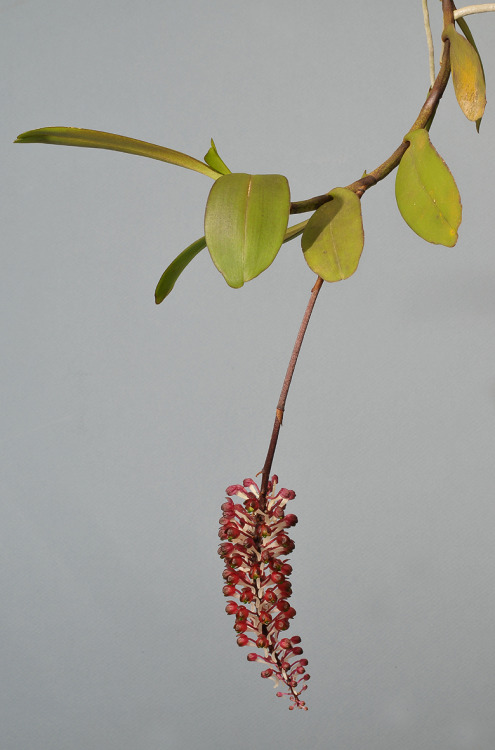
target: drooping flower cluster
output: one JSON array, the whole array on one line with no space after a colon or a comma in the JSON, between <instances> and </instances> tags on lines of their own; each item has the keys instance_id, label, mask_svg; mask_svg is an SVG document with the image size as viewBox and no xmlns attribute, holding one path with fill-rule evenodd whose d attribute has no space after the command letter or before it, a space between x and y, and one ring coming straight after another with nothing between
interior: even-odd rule
<instances>
[{"instance_id":1,"label":"drooping flower cluster","mask_svg":"<svg viewBox=\"0 0 495 750\"><path fill-rule=\"evenodd\" d=\"M260 489L252 479L245 479L242 485L230 485L226 491L228 497L222 506L219 535L221 542L218 552L225 563L223 594L232 598L226 605L226 614L235 615L235 628L238 646L252 645L264 651L264 656L253 652L248 654L247 661L257 661L265 666L260 677L273 679L276 685L282 681L289 690L277 693L277 697L288 695L292 703L290 709L299 708L308 710L300 695L306 689L309 676L306 672L307 659L301 658L303 650L299 645L302 639L298 636L282 637L296 613L288 601L292 591L289 577L293 569L286 557L296 546L285 530L298 523L295 514L285 514L285 505L296 496L293 491L282 488L277 491L278 476L274 475L268 484L266 498L260 497ZM235 503L232 498L239 498L242 502Z\"/></svg>"}]
</instances>

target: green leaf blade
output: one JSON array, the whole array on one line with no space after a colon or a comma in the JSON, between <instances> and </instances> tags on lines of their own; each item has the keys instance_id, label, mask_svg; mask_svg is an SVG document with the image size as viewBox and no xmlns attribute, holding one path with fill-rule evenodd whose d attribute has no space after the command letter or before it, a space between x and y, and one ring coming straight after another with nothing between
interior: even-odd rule
<instances>
[{"instance_id":1,"label":"green leaf blade","mask_svg":"<svg viewBox=\"0 0 495 750\"><path fill-rule=\"evenodd\" d=\"M46 127L25 132L17 137L15 143L36 143L106 149L118 151L155 159L196 171L216 180L221 174L204 163L188 155L178 151L157 145L115 134L86 129L67 127Z\"/></svg>"},{"instance_id":2,"label":"green leaf blade","mask_svg":"<svg viewBox=\"0 0 495 750\"><path fill-rule=\"evenodd\" d=\"M396 176L395 191L398 208L403 218L413 231L428 242L452 247L456 244L458 236L457 231L462 219L462 209L460 197L455 181L447 166L431 144L426 130L419 129L406 134L405 139L410 144L400 162Z\"/></svg>"},{"instance_id":3,"label":"green leaf blade","mask_svg":"<svg viewBox=\"0 0 495 750\"><path fill-rule=\"evenodd\" d=\"M211 138L211 146L204 158L204 161L213 169L222 174L230 174L231 171L224 162L219 155L214 142Z\"/></svg>"},{"instance_id":4,"label":"green leaf blade","mask_svg":"<svg viewBox=\"0 0 495 750\"><path fill-rule=\"evenodd\" d=\"M309 220L302 235L301 244L305 259L311 269L327 282L341 281L351 276L357 269L364 245L364 236L360 200L354 192L346 188L335 188L329 194L333 199L318 208Z\"/></svg>"},{"instance_id":5,"label":"green leaf blade","mask_svg":"<svg viewBox=\"0 0 495 750\"><path fill-rule=\"evenodd\" d=\"M157 285L155 292L155 303L158 305L170 294L178 278L187 266L200 251L206 247L206 238L202 237L190 245L175 258L162 275Z\"/></svg>"},{"instance_id":6,"label":"green leaf blade","mask_svg":"<svg viewBox=\"0 0 495 750\"><path fill-rule=\"evenodd\" d=\"M264 271L274 260L285 238L290 210L290 193L287 179L280 175L250 175L242 173L231 173L223 176L217 180L210 191L205 214L205 233L207 245L214 264L231 287L238 288Z\"/></svg>"}]
</instances>

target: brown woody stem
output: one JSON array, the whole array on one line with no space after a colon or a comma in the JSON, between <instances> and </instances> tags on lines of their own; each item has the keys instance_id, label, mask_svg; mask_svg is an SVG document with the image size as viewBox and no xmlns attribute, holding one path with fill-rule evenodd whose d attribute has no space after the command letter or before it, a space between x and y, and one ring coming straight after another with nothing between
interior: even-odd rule
<instances>
[{"instance_id":1,"label":"brown woody stem","mask_svg":"<svg viewBox=\"0 0 495 750\"><path fill-rule=\"evenodd\" d=\"M425 127L430 124L434 117L439 103L449 80L450 72L449 41L446 40L443 59L439 72L415 121L410 130L414 130ZM378 183L397 167L409 144L408 142L403 141L396 149L390 157L374 170L346 187L361 197L367 189ZM325 194L291 204L290 213L301 213L315 210L324 203L332 199L330 195ZM452 0L442 0L444 23L444 27L454 22L454 13L455 7Z\"/></svg>"},{"instance_id":2,"label":"brown woody stem","mask_svg":"<svg viewBox=\"0 0 495 750\"><path fill-rule=\"evenodd\" d=\"M262 508L265 502L269 479L274 455L283 418L287 396L296 364L301 347L317 297L323 283L323 279L319 276L311 291L311 295L304 314L297 336L287 370L277 406L274 424L267 454L262 471L262 478L260 492L260 501Z\"/></svg>"},{"instance_id":3,"label":"brown woody stem","mask_svg":"<svg viewBox=\"0 0 495 750\"><path fill-rule=\"evenodd\" d=\"M260 492L260 502L262 508L265 504L270 473L282 423L288 392L301 347L318 294L324 281L319 276L314 286L298 333L277 405L275 419L268 450L263 468ZM447 85L450 75L449 41L446 40L441 68L413 125L410 130L429 127L435 115L438 105ZM383 179L396 168L409 145L408 141L403 141L388 159L374 170L347 186L361 198L365 191ZM331 195L325 194L303 201L291 203L290 213L295 214L314 210L332 199ZM452 0L442 0L444 28L454 21L455 6Z\"/></svg>"}]
</instances>

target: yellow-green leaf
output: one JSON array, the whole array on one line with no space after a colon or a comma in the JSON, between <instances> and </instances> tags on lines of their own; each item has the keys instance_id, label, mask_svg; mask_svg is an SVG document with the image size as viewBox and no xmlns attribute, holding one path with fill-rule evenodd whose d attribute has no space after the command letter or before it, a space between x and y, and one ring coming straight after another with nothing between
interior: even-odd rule
<instances>
[{"instance_id":1,"label":"yellow-green leaf","mask_svg":"<svg viewBox=\"0 0 495 750\"><path fill-rule=\"evenodd\" d=\"M156 159L199 172L214 179L219 177L220 173L204 163L186 154L161 146L115 134L92 130L68 127L46 127L25 132L17 137L15 143L38 143L106 149L119 151Z\"/></svg>"},{"instance_id":2,"label":"yellow-green leaf","mask_svg":"<svg viewBox=\"0 0 495 750\"><path fill-rule=\"evenodd\" d=\"M319 207L309 220L302 236L301 243L306 261L311 269L326 281L331 282L346 279L356 271L364 244L364 237L360 201L354 192L346 188L335 188L329 194L333 199Z\"/></svg>"},{"instance_id":3,"label":"yellow-green leaf","mask_svg":"<svg viewBox=\"0 0 495 750\"><path fill-rule=\"evenodd\" d=\"M455 181L447 166L431 144L426 130L418 129L407 134L404 139L410 144L403 156L398 168L395 186L396 199L401 215L409 226L421 237L429 242L450 247L454 246L457 240L457 231L462 219L462 209L460 197Z\"/></svg>"},{"instance_id":4,"label":"yellow-green leaf","mask_svg":"<svg viewBox=\"0 0 495 750\"><path fill-rule=\"evenodd\" d=\"M160 304L171 292L179 276L187 266L200 251L206 247L206 241L204 236L190 245L175 258L162 275L157 285L155 292L155 300L156 304Z\"/></svg>"},{"instance_id":5,"label":"yellow-green leaf","mask_svg":"<svg viewBox=\"0 0 495 750\"><path fill-rule=\"evenodd\" d=\"M469 120L476 121L482 117L486 103L486 91L484 75L480 59L475 47L463 36L457 32L453 24L449 24L445 29L443 37L450 40L450 57L455 94L462 111Z\"/></svg>"},{"instance_id":6,"label":"yellow-green leaf","mask_svg":"<svg viewBox=\"0 0 495 750\"><path fill-rule=\"evenodd\" d=\"M214 142L211 138L211 146L204 158L204 161L212 168L218 172L222 174L227 174L231 173L231 171L224 162L219 155Z\"/></svg>"},{"instance_id":7,"label":"yellow-green leaf","mask_svg":"<svg viewBox=\"0 0 495 750\"><path fill-rule=\"evenodd\" d=\"M240 173L223 175L214 184L209 194L205 215L205 233L207 245L214 264L223 275L227 283L232 287L237 288L257 276L271 264L283 243L286 233L290 207L290 197L289 186L286 178L280 175L251 175Z\"/></svg>"},{"instance_id":8,"label":"yellow-green leaf","mask_svg":"<svg viewBox=\"0 0 495 750\"><path fill-rule=\"evenodd\" d=\"M156 304L160 304L171 292L179 276L185 268L201 250L206 247L206 238L202 237L194 242L178 255L165 271L157 285L155 292L155 300ZM293 239L302 233L307 224L306 220L287 229L283 241L285 243Z\"/></svg>"}]
</instances>

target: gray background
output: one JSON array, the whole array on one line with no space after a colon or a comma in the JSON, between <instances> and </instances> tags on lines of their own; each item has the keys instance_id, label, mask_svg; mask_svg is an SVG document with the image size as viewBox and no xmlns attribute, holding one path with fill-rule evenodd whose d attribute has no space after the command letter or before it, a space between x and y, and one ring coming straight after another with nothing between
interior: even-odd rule
<instances>
[{"instance_id":1,"label":"gray background","mask_svg":"<svg viewBox=\"0 0 495 750\"><path fill-rule=\"evenodd\" d=\"M384 160L407 133L428 90L428 66L420 0L297 3L293 0L118 2L114 0L1 0L2 325L3 383L0 745L3 750L124 750L330 747L340 750L490 750L495 744L494 684L495 284L493 185L494 143L495 15L478 16L470 21L486 67L489 102L480 135L462 116L449 87L430 135L458 181L465 213L458 243L453 250L424 243L405 226L395 206L393 175L363 198L366 247L357 274L343 284L324 285L295 375L274 467L283 486L295 489L294 605L298 613L290 634L300 634L310 666L309 712L291 713L237 646L223 596L216 528L225 487L261 470L285 368L314 277L305 264L297 240L285 246L269 271L240 290L229 289L204 252L193 262L163 306L154 306L153 288L171 258L202 234L203 209L212 182L206 177L159 162L103 151L11 144L19 132L47 125L71 125L116 132L203 156L212 137L232 170L287 174L295 201L349 183ZM435 38L441 30L440 3L430 2Z\"/></svg>"}]
</instances>

